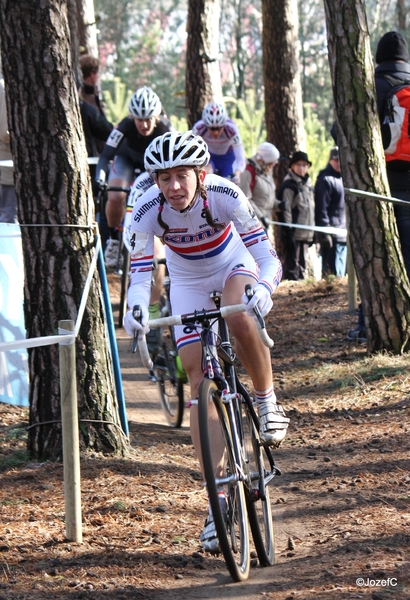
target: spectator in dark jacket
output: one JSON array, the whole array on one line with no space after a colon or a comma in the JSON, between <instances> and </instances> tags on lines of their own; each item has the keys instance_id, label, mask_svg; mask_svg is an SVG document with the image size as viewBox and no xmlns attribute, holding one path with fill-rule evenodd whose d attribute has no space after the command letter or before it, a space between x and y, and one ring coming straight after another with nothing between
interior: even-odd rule
<instances>
[{"instance_id":1,"label":"spectator in dark jacket","mask_svg":"<svg viewBox=\"0 0 410 600\"><path fill-rule=\"evenodd\" d=\"M345 203L344 190L340 169L339 148L334 146L330 153L329 161L325 169L319 172L315 187L315 220L317 226L346 229ZM322 278L331 273L342 278L346 273L347 248L346 241L346 234L344 230L339 234L319 234L320 251L322 258Z\"/></svg>"},{"instance_id":2,"label":"spectator in dark jacket","mask_svg":"<svg viewBox=\"0 0 410 600\"><path fill-rule=\"evenodd\" d=\"M314 202L313 185L309 175L308 170L311 164L306 153L301 151L295 151L290 160L289 170L278 190L277 195L283 215L282 219L284 223L301 225L314 226ZM283 226L281 230L281 237L284 248L284 257L283 278L291 280L305 279L309 246L313 243L314 235L313 230Z\"/></svg>"},{"instance_id":3,"label":"spectator in dark jacket","mask_svg":"<svg viewBox=\"0 0 410 600\"><path fill-rule=\"evenodd\" d=\"M93 104L83 99L80 95L79 103L87 152L87 157L94 157L98 158L100 149L104 147L105 142L113 128L113 124L108 121L102 111ZM96 168L96 164L89 165L94 199L98 193L98 187L95 181ZM82 83L78 81L78 90L81 95Z\"/></svg>"},{"instance_id":4,"label":"spectator in dark jacket","mask_svg":"<svg viewBox=\"0 0 410 600\"><path fill-rule=\"evenodd\" d=\"M99 111L96 107L80 99L80 111L82 120L87 151L87 155L90 157L98 157L98 151L97 146L99 141L105 142L113 128L113 124L108 121Z\"/></svg>"},{"instance_id":5,"label":"spectator in dark jacket","mask_svg":"<svg viewBox=\"0 0 410 600\"><path fill-rule=\"evenodd\" d=\"M383 145L385 149L389 146L391 137L389 125L383 125L387 98L392 85L385 77L386 75L410 84L410 75L409 52L406 40L399 32L391 31L382 36L378 44L375 58L377 65L375 72L375 79L379 116L382 128ZM386 166L391 196L403 200L410 201L410 161L394 159L393 155L386 155ZM396 219L403 257L408 278L410 279L410 203L408 207L401 205L394 205Z\"/></svg>"},{"instance_id":6,"label":"spectator in dark jacket","mask_svg":"<svg viewBox=\"0 0 410 600\"><path fill-rule=\"evenodd\" d=\"M104 108L99 87L100 71L100 62L98 58L88 54L80 56L80 66L83 79L80 93L82 100L96 107L101 115L105 116ZM103 151L104 144L101 144L98 149L99 154Z\"/></svg>"}]
</instances>

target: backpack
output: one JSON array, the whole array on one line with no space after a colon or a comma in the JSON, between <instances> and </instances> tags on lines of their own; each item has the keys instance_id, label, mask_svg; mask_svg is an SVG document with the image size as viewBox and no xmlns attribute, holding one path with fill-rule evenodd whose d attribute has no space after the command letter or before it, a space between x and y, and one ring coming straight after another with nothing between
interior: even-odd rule
<instances>
[{"instance_id":1,"label":"backpack","mask_svg":"<svg viewBox=\"0 0 410 600\"><path fill-rule=\"evenodd\" d=\"M251 173L251 177L250 188L251 192L252 192L255 186L256 180L256 169L254 164L250 162L248 162L245 170L249 171Z\"/></svg>"},{"instance_id":2,"label":"backpack","mask_svg":"<svg viewBox=\"0 0 410 600\"><path fill-rule=\"evenodd\" d=\"M383 121L383 125L389 127L391 139L388 147L384 149L386 162L397 160L410 161L410 122L409 118L410 112L410 79L400 79L387 75L382 75L382 78L389 82L392 87L387 94Z\"/></svg>"}]
</instances>

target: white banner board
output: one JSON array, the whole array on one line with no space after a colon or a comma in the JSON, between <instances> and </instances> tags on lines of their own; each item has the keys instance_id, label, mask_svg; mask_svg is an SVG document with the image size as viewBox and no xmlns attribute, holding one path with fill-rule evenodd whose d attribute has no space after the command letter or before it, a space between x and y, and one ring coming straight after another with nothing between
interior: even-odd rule
<instances>
[{"instance_id":1,"label":"white banner board","mask_svg":"<svg viewBox=\"0 0 410 600\"><path fill-rule=\"evenodd\" d=\"M23 310L23 289L24 277L20 227L14 224L0 223L0 342L7 342L24 339L26 335ZM16 405L29 406L28 393L28 365L26 348L17 350L0 351L0 401Z\"/></svg>"}]
</instances>

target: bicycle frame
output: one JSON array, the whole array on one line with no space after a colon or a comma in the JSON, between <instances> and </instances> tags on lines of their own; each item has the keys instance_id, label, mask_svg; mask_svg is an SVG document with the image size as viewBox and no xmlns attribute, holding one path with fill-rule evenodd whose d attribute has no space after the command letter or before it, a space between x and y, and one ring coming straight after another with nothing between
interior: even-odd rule
<instances>
[{"instance_id":1,"label":"bicycle frame","mask_svg":"<svg viewBox=\"0 0 410 600\"><path fill-rule=\"evenodd\" d=\"M249 394L238 377L234 364L235 358L230 340L228 327L225 320L219 312L217 318L220 343L217 349L218 358L223 363L223 369L216 367L214 361L215 357L209 343L209 333L213 334L211 320L202 321L203 329L201 333L201 339L203 350L203 364L204 378L214 379L221 393L222 400L228 407L230 421L235 430L235 438L243 439L243 434L236 416L240 413L239 401L245 402L255 424L259 429L259 421ZM275 476L282 474L275 464L271 452L266 454L272 470L270 477L259 477L260 486L259 497L265 499L265 488ZM214 292L211 296L216 304L217 311L220 309L220 295ZM235 450L239 459L240 450L237 443Z\"/></svg>"}]
</instances>

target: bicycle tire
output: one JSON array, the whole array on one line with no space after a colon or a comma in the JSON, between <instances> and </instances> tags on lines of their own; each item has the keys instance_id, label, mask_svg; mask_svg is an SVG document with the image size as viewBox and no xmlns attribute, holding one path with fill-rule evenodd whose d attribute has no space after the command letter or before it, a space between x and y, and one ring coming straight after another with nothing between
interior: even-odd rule
<instances>
[{"instance_id":1,"label":"bicycle tire","mask_svg":"<svg viewBox=\"0 0 410 600\"><path fill-rule=\"evenodd\" d=\"M275 544L272 513L269 490L268 486L264 487L263 494L260 496L260 474L269 472L265 467L270 464L267 454L271 450L261 445L258 431L247 403L242 403L244 442L248 476L246 490L246 495L248 514L253 540L260 565L264 567L273 565L275 561Z\"/></svg>"},{"instance_id":2,"label":"bicycle tire","mask_svg":"<svg viewBox=\"0 0 410 600\"><path fill-rule=\"evenodd\" d=\"M177 352L174 344L171 329L163 333L161 350L155 358L153 370L158 385L161 407L169 425L175 428L179 428L183 422L184 404L184 384L177 374L176 360Z\"/></svg>"},{"instance_id":3,"label":"bicycle tire","mask_svg":"<svg viewBox=\"0 0 410 600\"><path fill-rule=\"evenodd\" d=\"M249 577L250 561L250 544L245 493L243 480L235 476L239 459L236 458L230 424L226 406L222 401L221 395L214 380L205 379L201 382L199 390L198 411L200 441L204 473L210 504L219 541L220 549L224 557L228 569L235 582L245 581ZM208 424L210 406L215 408L218 421L221 428L224 450L224 458L221 476L216 480L214 467L213 452L214 440L210 440ZM228 509L227 526L222 512L218 492L222 488L224 491Z\"/></svg>"},{"instance_id":4,"label":"bicycle tire","mask_svg":"<svg viewBox=\"0 0 410 600\"><path fill-rule=\"evenodd\" d=\"M121 288L120 297L118 325L121 329L123 326L123 318L127 311L127 295L129 282L130 264L130 254L127 248L124 245L123 250L123 264L121 278Z\"/></svg>"}]
</instances>

